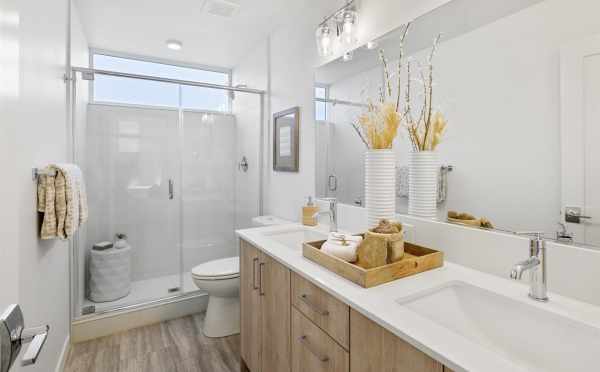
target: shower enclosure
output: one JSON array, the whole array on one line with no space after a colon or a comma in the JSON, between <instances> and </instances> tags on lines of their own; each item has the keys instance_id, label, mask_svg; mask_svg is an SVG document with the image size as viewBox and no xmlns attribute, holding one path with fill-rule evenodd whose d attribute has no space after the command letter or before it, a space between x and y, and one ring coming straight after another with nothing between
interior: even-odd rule
<instances>
[{"instance_id":1,"label":"shower enclosure","mask_svg":"<svg viewBox=\"0 0 600 372\"><path fill-rule=\"evenodd\" d=\"M94 61L94 68L74 68L71 83L71 116L74 157L84 172L89 206L89 222L79 232L73 249L73 318L138 307L186 296L200 295L191 279L190 270L195 266L214 259L236 256L238 252L234 230L250 226L251 218L261 213L262 195L262 153L264 126L264 92L256 89L230 87L231 74L214 75L217 81L207 81L207 75L196 79L192 71L181 70L185 79L174 78L157 63L151 66L157 73L151 75L130 73L118 59L108 60L100 58ZM118 264L89 272L91 256L103 253L91 252L94 244L105 241L113 242L116 234L125 234L131 249L126 264L130 272L122 278L118 272ZM97 279L93 275L126 281L130 289L126 296L102 302L90 297L90 282Z\"/></svg>"}]
</instances>

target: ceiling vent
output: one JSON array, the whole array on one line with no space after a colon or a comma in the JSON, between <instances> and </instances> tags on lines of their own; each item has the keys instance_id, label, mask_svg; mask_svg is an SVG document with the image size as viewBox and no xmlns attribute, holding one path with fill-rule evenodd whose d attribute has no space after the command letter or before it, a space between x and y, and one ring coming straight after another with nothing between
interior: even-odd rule
<instances>
[{"instance_id":1,"label":"ceiling vent","mask_svg":"<svg viewBox=\"0 0 600 372\"><path fill-rule=\"evenodd\" d=\"M217 16L230 18L234 16L238 11L240 7L239 0L207 0L204 8L206 13Z\"/></svg>"}]
</instances>

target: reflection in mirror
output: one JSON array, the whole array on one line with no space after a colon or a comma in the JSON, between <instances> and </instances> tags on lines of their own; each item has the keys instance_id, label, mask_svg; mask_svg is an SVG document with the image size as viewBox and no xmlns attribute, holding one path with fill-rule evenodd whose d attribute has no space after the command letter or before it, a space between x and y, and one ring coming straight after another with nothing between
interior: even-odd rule
<instances>
[{"instance_id":1,"label":"reflection in mirror","mask_svg":"<svg viewBox=\"0 0 600 372\"><path fill-rule=\"evenodd\" d=\"M415 62L426 60L433 38L441 32L442 38L434 62L434 108L443 112L449 123L446 136L438 148L440 164L453 166L453 171L440 170L440 185L447 185L447 189L439 189L438 220L446 221L450 210L486 219L497 229L509 231L533 230L546 232L549 237L600 247L600 151L595 144L600 137L600 128L592 123L600 114L600 83L600 25L596 16L600 11L600 3L592 0L512 0L489 3L484 7L476 0L454 0L413 21L404 47L407 58ZM328 93L315 99L325 105L317 122L317 168L316 187L318 196L336 196L342 203L364 206L364 146L351 125L365 109L366 100L377 96L383 75L377 51L382 48L392 67L397 63L402 24L398 29L375 41L378 48L356 48L352 62L337 60L316 69L316 83ZM410 147L407 134L402 131L394 143L397 169L397 213L407 213L406 172Z\"/></svg>"}]
</instances>

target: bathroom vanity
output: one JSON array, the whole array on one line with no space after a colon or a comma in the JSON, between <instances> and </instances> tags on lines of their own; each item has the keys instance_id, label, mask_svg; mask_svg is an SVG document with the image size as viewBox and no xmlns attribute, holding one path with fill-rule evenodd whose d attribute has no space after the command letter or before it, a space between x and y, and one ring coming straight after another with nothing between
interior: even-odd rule
<instances>
[{"instance_id":1,"label":"bathroom vanity","mask_svg":"<svg viewBox=\"0 0 600 372\"><path fill-rule=\"evenodd\" d=\"M241 275L241 354L243 371L262 372L342 371L359 372L483 371L488 372L523 371L586 371L597 362L596 352L600 346L600 308L552 293L549 302L539 302L528 298L528 283L513 281L449 262L445 263L443 267L374 287L364 288L339 276L302 256L302 242L323 239L327 233L322 227L306 228L296 223L255 229L239 230Z\"/></svg>"},{"instance_id":2,"label":"bathroom vanity","mask_svg":"<svg viewBox=\"0 0 600 372\"><path fill-rule=\"evenodd\" d=\"M247 371L287 371L300 372L304 371L353 372L381 371L434 372L451 371L447 367L409 344L358 312L276 260L242 238L240 242L241 298L241 357Z\"/></svg>"}]
</instances>

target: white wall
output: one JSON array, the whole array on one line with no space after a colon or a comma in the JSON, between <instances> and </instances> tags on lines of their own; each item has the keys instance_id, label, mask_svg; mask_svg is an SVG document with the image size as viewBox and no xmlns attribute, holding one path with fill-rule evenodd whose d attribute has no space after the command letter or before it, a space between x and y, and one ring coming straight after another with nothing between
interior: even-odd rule
<instances>
[{"instance_id":1,"label":"white wall","mask_svg":"<svg viewBox=\"0 0 600 372\"><path fill-rule=\"evenodd\" d=\"M568 2L557 0L547 0L461 36L441 43L435 62L436 73L435 99L450 121L446 139L439 148L440 162L455 165L455 171L449 175L449 190L447 208L463 211L490 218L497 227L515 230L556 231L560 215L560 127L559 48L565 43L599 33L600 27L595 16L600 10L600 4L592 0L579 0ZM331 95L337 99L361 100L358 94L369 79L379 83L382 71L378 68L335 83L331 88ZM336 122L336 127L347 125L350 115L356 115L356 109L335 107L332 120ZM407 165L408 141L396 141L398 165ZM363 152L355 146L338 146L338 159L349 159ZM349 179L359 182L363 179L344 172L346 184ZM406 200L402 198L400 211L406 212ZM419 52L414 57L424 59L424 52Z\"/></svg>"},{"instance_id":2,"label":"white wall","mask_svg":"<svg viewBox=\"0 0 600 372\"><path fill-rule=\"evenodd\" d=\"M264 118L261 117L261 100L260 95L236 92L231 106L236 119L236 147L237 151L236 162L241 161L243 155L247 157L249 165L248 172L243 172L236 168L236 228L246 228L251 226L251 218L259 214L259 183L260 171L259 167L261 158L260 148L261 142L265 140L260 136L260 129L263 124L262 120L266 123L269 115L265 106ZM266 40L254 47L250 54L244 57L243 62L232 69L232 85L244 84L251 88L267 90L268 50L268 43ZM267 130L266 124L263 129Z\"/></svg>"},{"instance_id":3,"label":"white wall","mask_svg":"<svg viewBox=\"0 0 600 372\"><path fill-rule=\"evenodd\" d=\"M300 169L298 173L275 172L272 165L272 120L271 118L268 134L269 141L266 151L268 157L265 166L266 170L265 189L265 213L271 213L290 220L299 220L304 197L315 194L315 129L313 93L314 75L313 67L317 58L314 37L314 30L320 19L332 6L313 0L305 4L302 15L295 18L294 22L286 24L272 33L269 40L270 44L269 63L270 119L272 114L296 106L300 106Z\"/></svg>"},{"instance_id":4,"label":"white wall","mask_svg":"<svg viewBox=\"0 0 600 372\"><path fill-rule=\"evenodd\" d=\"M2 0L0 7L1 46L2 80L0 94L2 125L2 145L0 149L0 160L5 181L0 188L0 193L5 196L1 220L3 241L1 253L3 265L0 284L0 307L4 307L8 302L19 302L23 309L27 326L49 324L51 329L49 338L36 365L25 368L16 365L15 371L54 371L69 332L69 247L67 241L39 241L39 217L36 211L36 185L31 178L31 167L67 161L66 142L66 91L62 77L65 71L67 30L67 2L63 0L45 2Z\"/></svg>"}]
</instances>

